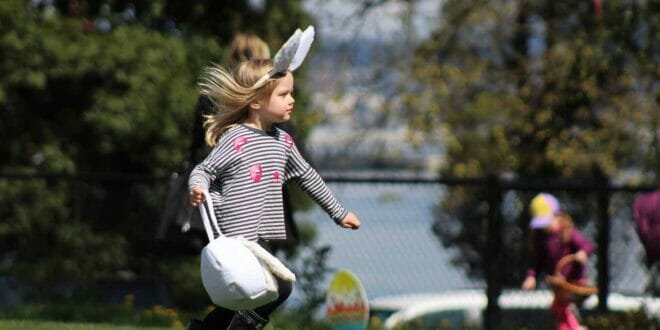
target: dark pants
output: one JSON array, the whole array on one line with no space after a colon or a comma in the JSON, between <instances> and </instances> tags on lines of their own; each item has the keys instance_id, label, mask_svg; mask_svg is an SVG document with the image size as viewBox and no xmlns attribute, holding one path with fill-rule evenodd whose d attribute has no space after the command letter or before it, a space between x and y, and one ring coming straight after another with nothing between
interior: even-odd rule
<instances>
[{"instance_id":1,"label":"dark pants","mask_svg":"<svg viewBox=\"0 0 660 330\"><path fill-rule=\"evenodd\" d=\"M202 322L206 330L226 330L234 316L235 312L231 310L222 307L216 306L216 308L207 315ZM268 320L270 315L274 310L285 302L292 292L292 282L291 282L274 277L277 281L278 285L278 298L274 301L253 310L264 319ZM271 250L267 243L259 240L260 245L269 251Z\"/></svg>"}]
</instances>

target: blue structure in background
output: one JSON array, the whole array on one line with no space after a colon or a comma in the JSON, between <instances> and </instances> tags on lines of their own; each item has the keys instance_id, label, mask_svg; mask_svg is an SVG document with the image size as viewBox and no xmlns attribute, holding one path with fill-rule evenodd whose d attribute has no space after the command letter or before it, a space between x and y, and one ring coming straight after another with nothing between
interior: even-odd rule
<instances>
[{"instance_id":1,"label":"blue structure in background","mask_svg":"<svg viewBox=\"0 0 660 330\"><path fill-rule=\"evenodd\" d=\"M458 289L483 288L485 284L467 277L464 271L452 265L451 260L454 250L443 247L439 240L432 232L433 210L439 201L443 191L442 186L430 184L420 185L367 183L331 184L330 188L345 208L355 212L362 222L362 227L355 232L343 230L335 225L320 208L316 207L312 210L294 214L296 221L311 221L318 227L318 245L330 245L332 249L328 263L329 267L349 269L361 279L369 299L391 295L418 293L439 292Z\"/></svg>"}]
</instances>

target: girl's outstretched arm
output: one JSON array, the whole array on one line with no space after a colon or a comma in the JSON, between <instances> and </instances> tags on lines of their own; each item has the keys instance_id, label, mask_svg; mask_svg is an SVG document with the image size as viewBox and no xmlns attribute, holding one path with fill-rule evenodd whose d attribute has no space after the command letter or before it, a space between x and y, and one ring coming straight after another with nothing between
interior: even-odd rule
<instances>
[{"instance_id":1,"label":"girl's outstretched arm","mask_svg":"<svg viewBox=\"0 0 660 330\"><path fill-rule=\"evenodd\" d=\"M340 225L344 228L346 228L356 230L361 226L361 222L353 212L348 212L348 213L341 222Z\"/></svg>"},{"instance_id":2,"label":"girl's outstretched arm","mask_svg":"<svg viewBox=\"0 0 660 330\"><path fill-rule=\"evenodd\" d=\"M359 227L359 221L355 215L350 216L348 211L339 203L318 173L315 169L310 166L308 162L304 159L291 139L286 139L290 141L289 152L286 168L286 176L285 180L293 179L318 205L322 207L327 214L340 226L350 228Z\"/></svg>"}]
</instances>

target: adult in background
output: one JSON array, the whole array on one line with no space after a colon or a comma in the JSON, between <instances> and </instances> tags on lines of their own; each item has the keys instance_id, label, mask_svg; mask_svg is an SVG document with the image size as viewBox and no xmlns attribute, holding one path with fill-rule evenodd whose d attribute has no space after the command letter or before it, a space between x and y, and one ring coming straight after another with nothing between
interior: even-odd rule
<instances>
[{"instance_id":1,"label":"adult in background","mask_svg":"<svg viewBox=\"0 0 660 330\"><path fill-rule=\"evenodd\" d=\"M251 59L270 58L270 51L266 42L254 34L240 33L235 36L229 48L228 53L227 66L231 71L240 63ZM204 129L203 124L205 120L205 116L213 114L213 104L210 98L205 95L200 95L195 111L195 115L192 134L192 141L189 152L189 164L193 165L198 163L207 156L210 149L206 147L204 135Z\"/></svg>"}]
</instances>

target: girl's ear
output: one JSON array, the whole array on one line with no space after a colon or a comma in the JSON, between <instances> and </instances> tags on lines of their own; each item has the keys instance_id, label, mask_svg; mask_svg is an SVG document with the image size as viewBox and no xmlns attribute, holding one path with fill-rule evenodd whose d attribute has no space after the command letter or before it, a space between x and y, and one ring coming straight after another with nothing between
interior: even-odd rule
<instances>
[{"instance_id":1,"label":"girl's ear","mask_svg":"<svg viewBox=\"0 0 660 330\"><path fill-rule=\"evenodd\" d=\"M249 108L252 110L259 110L261 107L261 102L259 100L255 100L249 103Z\"/></svg>"}]
</instances>

